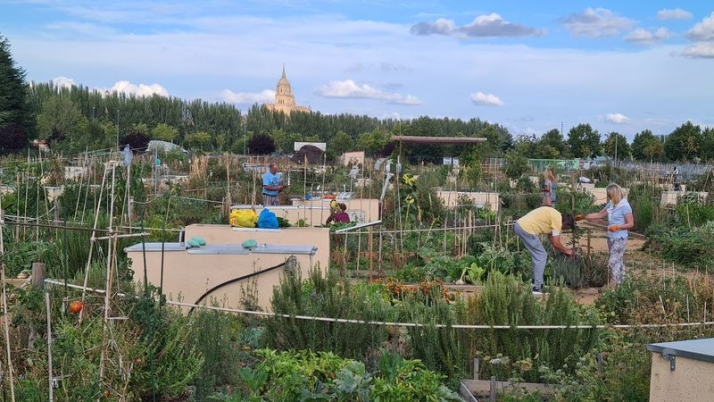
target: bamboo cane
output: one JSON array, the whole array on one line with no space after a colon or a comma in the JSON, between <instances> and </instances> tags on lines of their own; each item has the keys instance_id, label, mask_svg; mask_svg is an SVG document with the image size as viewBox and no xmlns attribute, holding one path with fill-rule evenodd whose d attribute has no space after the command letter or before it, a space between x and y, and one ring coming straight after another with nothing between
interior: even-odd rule
<instances>
[{"instance_id":1,"label":"bamboo cane","mask_svg":"<svg viewBox=\"0 0 714 402\"><path fill-rule=\"evenodd\" d=\"M4 324L4 332L6 344L7 362L8 366L11 401L15 402L14 381L14 371L13 367L9 331L9 319L7 307L8 298L7 297L7 293L5 273L5 264L0 261L0 281L2 281L3 320ZM0 197L0 257L4 257L4 240L3 236L4 222L4 214L1 203L2 197Z\"/></svg>"}]
</instances>

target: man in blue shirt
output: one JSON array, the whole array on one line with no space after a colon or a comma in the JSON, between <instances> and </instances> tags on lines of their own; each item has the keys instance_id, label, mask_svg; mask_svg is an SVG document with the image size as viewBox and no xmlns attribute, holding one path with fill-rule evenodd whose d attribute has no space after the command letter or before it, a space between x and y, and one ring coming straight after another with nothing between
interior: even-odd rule
<instances>
[{"instance_id":1,"label":"man in blue shirt","mask_svg":"<svg viewBox=\"0 0 714 402\"><path fill-rule=\"evenodd\" d=\"M262 191L263 201L263 206L271 206L278 205L278 202L277 198L279 194L285 187L281 182L281 175L277 172L278 168L274 162L269 165L269 171L264 174L263 179L263 187Z\"/></svg>"}]
</instances>

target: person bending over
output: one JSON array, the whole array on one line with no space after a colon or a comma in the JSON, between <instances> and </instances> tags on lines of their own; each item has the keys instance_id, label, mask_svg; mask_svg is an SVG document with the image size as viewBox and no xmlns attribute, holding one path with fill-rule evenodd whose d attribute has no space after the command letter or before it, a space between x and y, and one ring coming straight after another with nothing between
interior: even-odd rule
<instances>
[{"instance_id":1,"label":"person bending over","mask_svg":"<svg viewBox=\"0 0 714 402\"><path fill-rule=\"evenodd\" d=\"M540 238L541 235L546 235L555 249L568 256L573 256L573 251L567 248L561 243L560 237L562 230L569 230L574 228L574 220L573 216L568 214L563 215L554 208L545 206L535 209L516 221L514 225L514 231L520 238L531 255L533 276L533 293L542 293L544 278L544 273L547 261L547 255Z\"/></svg>"}]
</instances>

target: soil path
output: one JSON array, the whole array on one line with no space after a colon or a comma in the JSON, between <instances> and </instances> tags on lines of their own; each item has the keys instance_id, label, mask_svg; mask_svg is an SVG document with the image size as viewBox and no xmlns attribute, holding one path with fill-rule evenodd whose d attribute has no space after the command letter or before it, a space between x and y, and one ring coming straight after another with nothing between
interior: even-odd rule
<instances>
[{"instance_id":1,"label":"soil path","mask_svg":"<svg viewBox=\"0 0 714 402\"><path fill-rule=\"evenodd\" d=\"M644 236L630 232L624 257L626 268L629 272L633 272L650 271L662 267L662 260L642 250L642 248L646 240ZM588 246L591 253L609 253L607 242L606 226L584 222L578 226L586 231L581 236L579 244L583 252L587 252ZM593 304L604 290L600 288L590 288L588 289L579 289L574 291L574 295L578 301L584 304ZM562 241L566 244L572 243L572 236L568 233L564 233Z\"/></svg>"}]
</instances>

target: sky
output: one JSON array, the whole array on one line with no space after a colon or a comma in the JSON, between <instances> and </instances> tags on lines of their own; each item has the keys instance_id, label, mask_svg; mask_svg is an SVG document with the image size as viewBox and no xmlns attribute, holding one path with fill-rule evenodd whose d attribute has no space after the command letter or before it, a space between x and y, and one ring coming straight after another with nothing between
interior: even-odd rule
<instances>
[{"instance_id":1,"label":"sky","mask_svg":"<svg viewBox=\"0 0 714 402\"><path fill-rule=\"evenodd\" d=\"M630 139L646 128L657 134L668 134L688 120L703 127L714 127L714 2L701 0L643 1L520 0L476 1L454 0L100 0L0 0L0 34L10 41L12 57L26 72L26 80L146 95L152 94L233 104L245 112L255 103L271 103L284 67L297 103L324 114L353 114L384 118L411 119L422 116L467 119L476 118L506 127L512 135L540 135L552 129L568 129L585 122L604 135L616 131Z\"/></svg>"}]
</instances>

